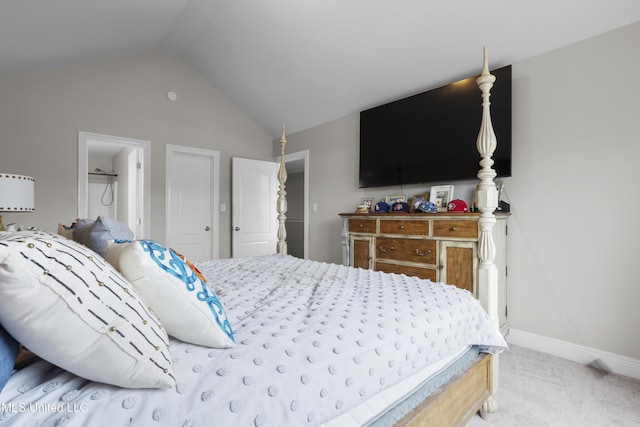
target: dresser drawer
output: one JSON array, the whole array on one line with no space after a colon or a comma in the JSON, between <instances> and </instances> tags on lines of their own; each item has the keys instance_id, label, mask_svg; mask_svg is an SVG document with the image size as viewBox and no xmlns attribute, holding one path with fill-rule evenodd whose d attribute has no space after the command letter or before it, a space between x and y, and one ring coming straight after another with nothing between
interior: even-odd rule
<instances>
[{"instance_id":1,"label":"dresser drawer","mask_svg":"<svg viewBox=\"0 0 640 427\"><path fill-rule=\"evenodd\" d=\"M384 272L389 273L404 274L408 276L415 276L424 279L436 280L436 270L432 268L424 267L410 266L398 264L389 263L385 262L376 262L375 266L375 270Z\"/></svg>"},{"instance_id":2,"label":"dresser drawer","mask_svg":"<svg viewBox=\"0 0 640 427\"><path fill-rule=\"evenodd\" d=\"M418 263L431 264L435 264L436 256L436 243L434 240L376 237L376 259L383 259L400 260Z\"/></svg>"},{"instance_id":3,"label":"dresser drawer","mask_svg":"<svg viewBox=\"0 0 640 427\"><path fill-rule=\"evenodd\" d=\"M358 233L376 233L376 219L349 219L349 232Z\"/></svg>"},{"instance_id":4,"label":"dresser drawer","mask_svg":"<svg viewBox=\"0 0 640 427\"><path fill-rule=\"evenodd\" d=\"M433 237L452 237L474 239L478 239L478 225L477 221L455 220L433 220Z\"/></svg>"},{"instance_id":5,"label":"dresser drawer","mask_svg":"<svg viewBox=\"0 0 640 427\"><path fill-rule=\"evenodd\" d=\"M429 233L429 221L402 220L380 220L380 234L395 234L418 235L423 235L427 236Z\"/></svg>"}]
</instances>

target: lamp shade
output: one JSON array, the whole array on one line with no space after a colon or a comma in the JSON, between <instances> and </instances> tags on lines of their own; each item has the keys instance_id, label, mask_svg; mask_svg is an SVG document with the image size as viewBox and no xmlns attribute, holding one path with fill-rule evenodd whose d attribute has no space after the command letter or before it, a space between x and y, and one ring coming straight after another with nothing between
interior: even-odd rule
<instances>
[{"instance_id":1,"label":"lamp shade","mask_svg":"<svg viewBox=\"0 0 640 427\"><path fill-rule=\"evenodd\" d=\"M29 212L34 210L34 187L35 179L31 177L13 174L0 173L0 211L5 212Z\"/></svg>"}]
</instances>

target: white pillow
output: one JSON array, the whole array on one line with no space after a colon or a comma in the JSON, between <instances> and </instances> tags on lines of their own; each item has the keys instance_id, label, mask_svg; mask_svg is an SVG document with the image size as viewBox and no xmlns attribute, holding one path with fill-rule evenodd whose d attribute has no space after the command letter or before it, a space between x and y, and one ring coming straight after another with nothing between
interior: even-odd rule
<instances>
[{"instance_id":1,"label":"white pillow","mask_svg":"<svg viewBox=\"0 0 640 427\"><path fill-rule=\"evenodd\" d=\"M0 233L0 322L7 331L32 352L58 366L86 379L131 388L161 388L175 386L175 381L168 337L158 319L151 314L146 304L130 283L100 257L89 249L73 241L49 233L26 232L22 233Z\"/></svg>"},{"instance_id":2,"label":"white pillow","mask_svg":"<svg viewBox=\"0 0 640 427\"><path fill-rule=\"evenodd\" d=\"M225 348L233 347L235 342L232 330L222 305L213 292L207 287L205 279L195 266L174 251L150 240L120 241L109 242L105 249L105 258L133 284L161 321L170 335L183 341L208 347Z\"/></svg>"}]
</instances>

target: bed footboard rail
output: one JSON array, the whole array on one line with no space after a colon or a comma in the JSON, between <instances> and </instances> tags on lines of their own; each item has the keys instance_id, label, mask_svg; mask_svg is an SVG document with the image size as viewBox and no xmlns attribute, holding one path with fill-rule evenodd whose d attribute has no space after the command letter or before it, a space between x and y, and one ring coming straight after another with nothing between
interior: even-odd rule
<instances>
[{"instance_id":1,"label":"bed footboard rail","mask_svg":"<svg viewBox=\"0 0 640 427\"><path fill-rule=\"evenodd\" d=\"M488 354L480 354L471 365L459 373L446 384L395 424L394 427L410 427L433 426L452 427L465 425L482 407L491 395L490 389L492 364L491 360L496 357Z\"/></svg>"}]
</instances>

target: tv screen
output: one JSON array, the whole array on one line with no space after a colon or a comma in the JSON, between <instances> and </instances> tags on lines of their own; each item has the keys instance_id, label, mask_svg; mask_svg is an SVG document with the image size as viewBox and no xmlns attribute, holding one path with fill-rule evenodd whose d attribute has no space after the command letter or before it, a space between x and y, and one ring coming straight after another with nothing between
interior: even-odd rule
<instances>
[{"instance_id":1,"label":"tv screen","mask_svg":"<svg viewBox=\"0 0 640 427\"><path fill-rule=\"evenodd\" d=\"M476 83L477 75L457 82L360 112L360 155L359 184L361 188L370 187L395 186L408 184L449 182L476 179L480 160L476 145L482 117L482 96ZM497 141L497 147L493 157L498 178L511 176L511 65L490 71L496 78L490 97L492 122Z\"/></svg>"}]
</instances>

